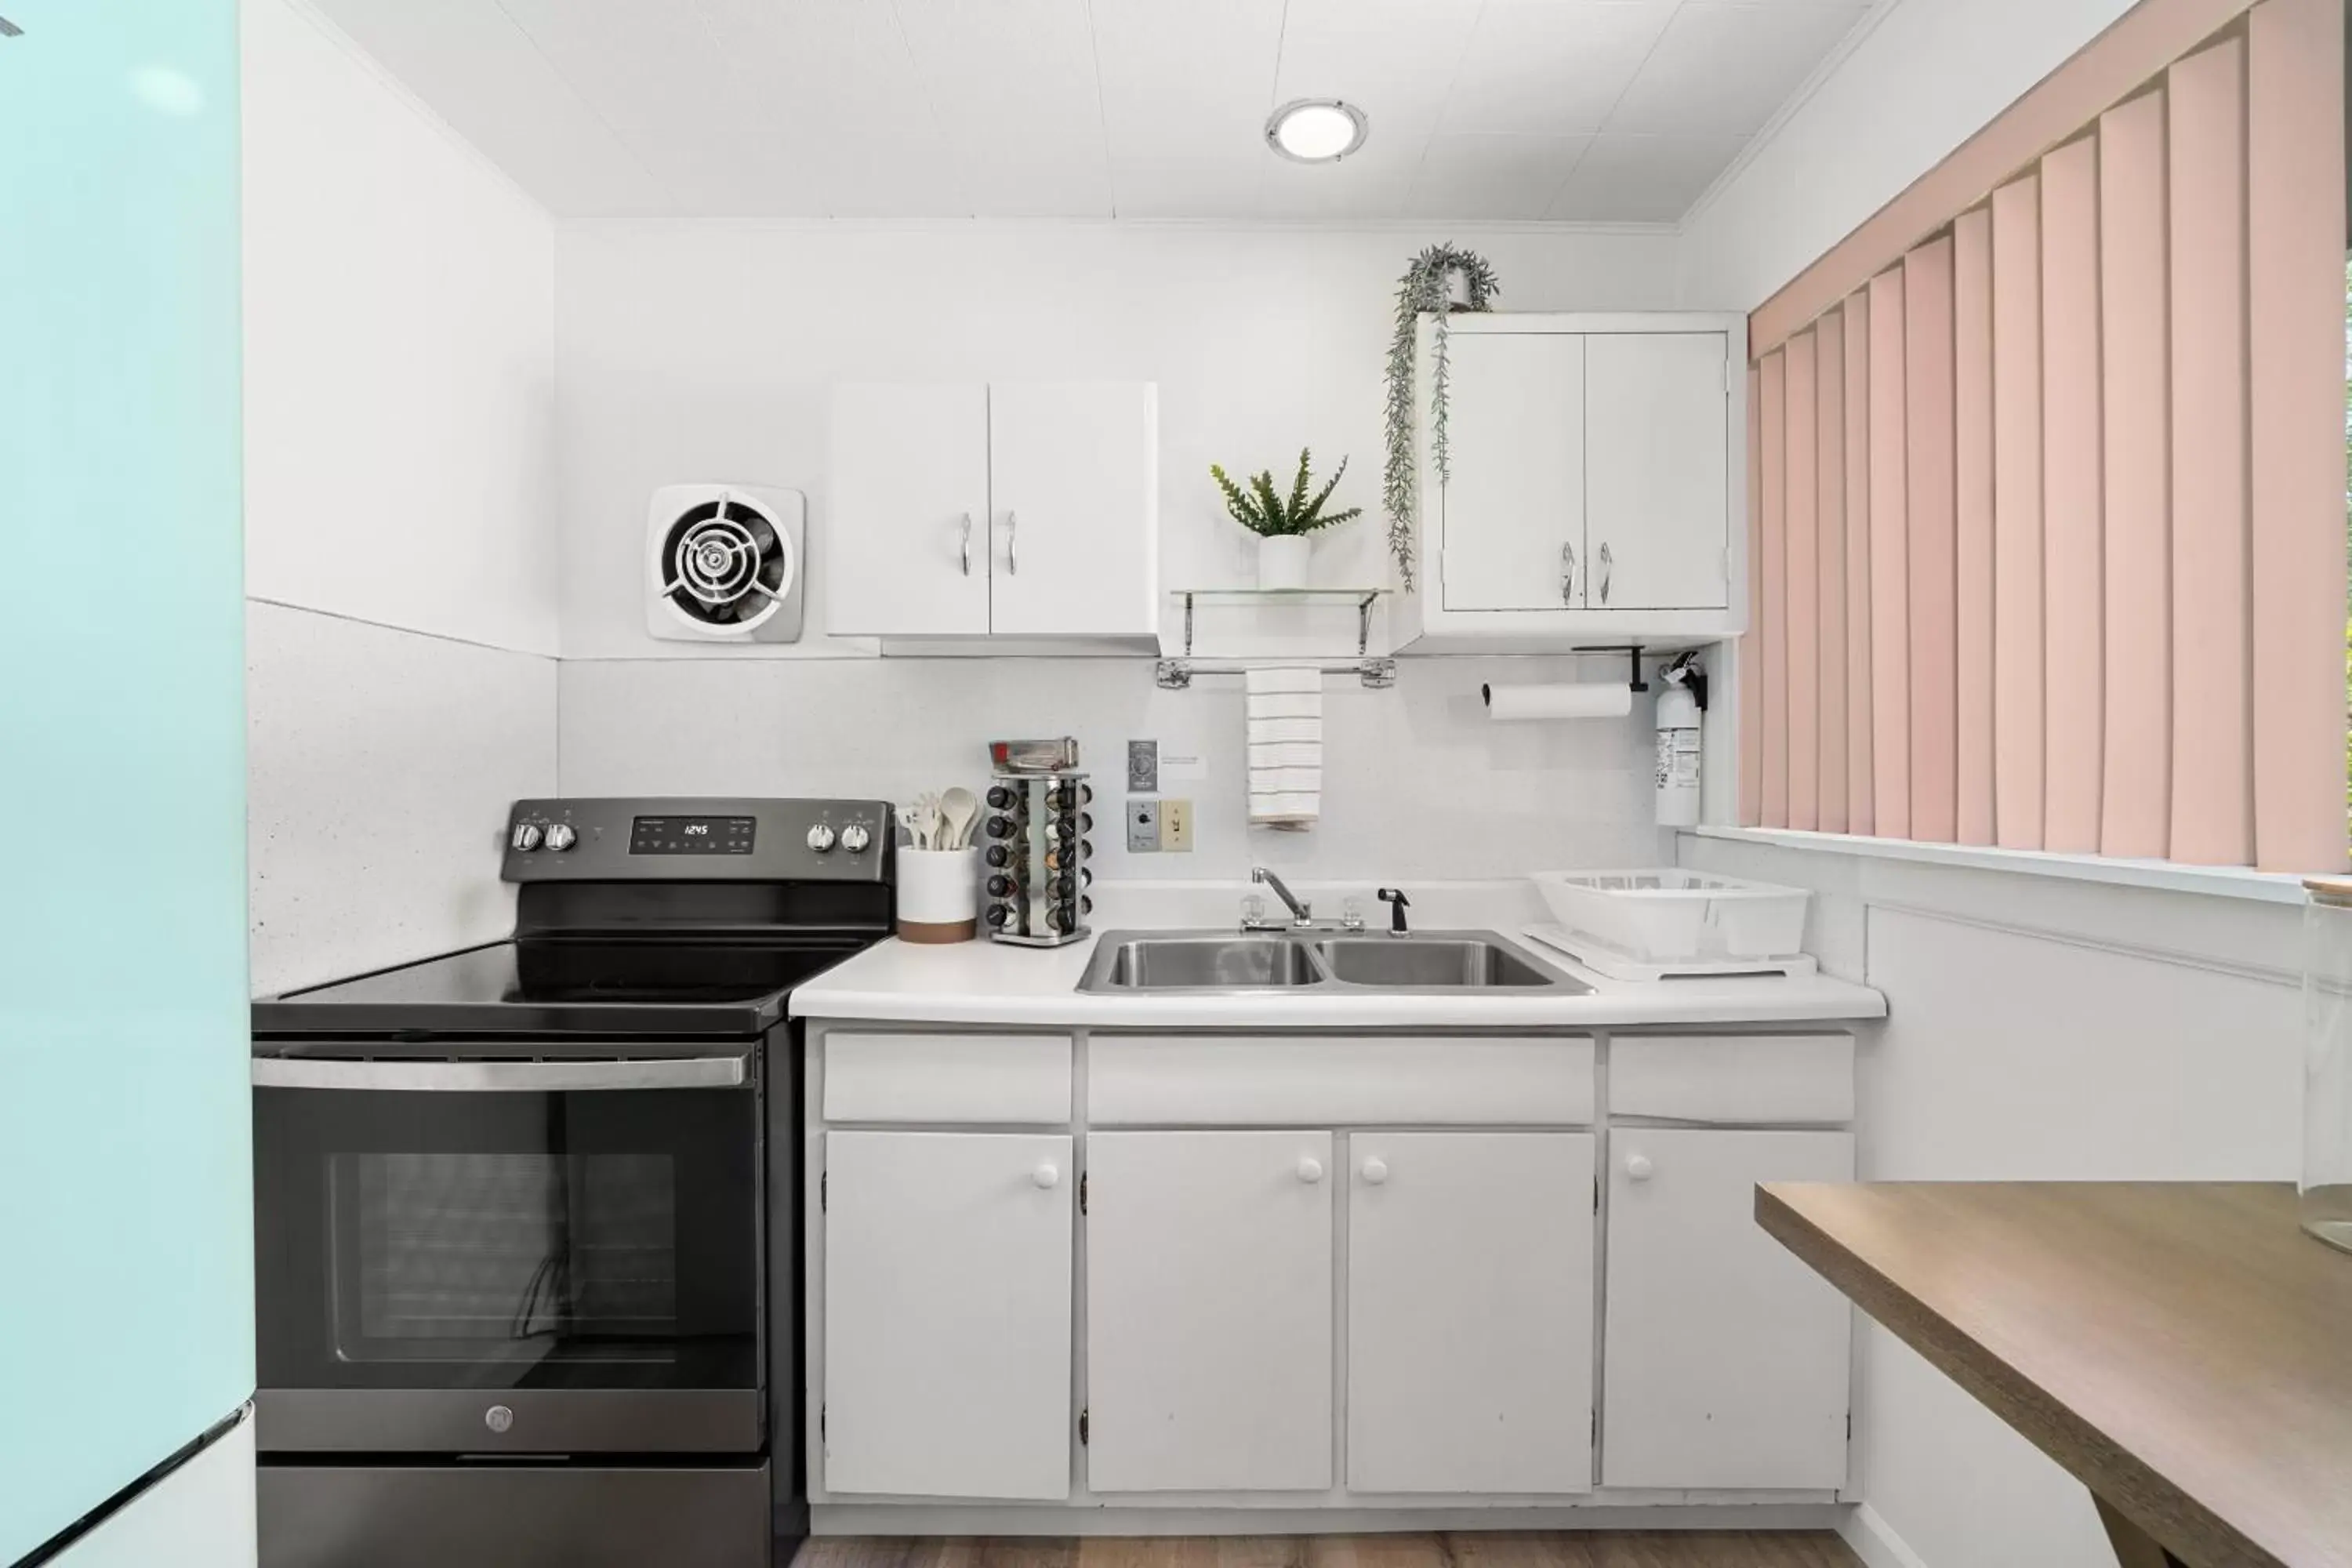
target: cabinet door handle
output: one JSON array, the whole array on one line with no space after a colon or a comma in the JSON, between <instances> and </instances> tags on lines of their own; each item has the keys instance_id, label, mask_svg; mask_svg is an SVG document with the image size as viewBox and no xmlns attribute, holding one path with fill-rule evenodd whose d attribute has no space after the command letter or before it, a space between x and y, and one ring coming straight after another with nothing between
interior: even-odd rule
<instances>
[{"instance_id":1,"label":"cabinet door handle","mask_svg":"<svg viewBox=\"0 0 2352 1568\"><path fill-rule=\"evenodd\" d=\"M1320 1161L1311 1156L1303 1156L1298 1160L1296 1169L1297 1179L1302 1183L1311 1184L1320 1182L1324 1173L1324 1169Z\"/></svg>"},{"instance_id":2,"label":"cabinet door handle","mask_svg":"<svg viewBox=\"0 0 2352 1568\"><path fill-rule=\"evenodd\" d=\"M1601 571L1600 588L1600 596L1604 605L1608 602L1612 579L1612 555L1609 545L1605 541L1600 548L1598 558Z\"/></svg>"},{"instance_id":3,"label":"cabinet door handle","mask_svg":"<svg viewBox=\"0 0 2352 1568\"><path fill-rule=\"evenodd\" d=\"M1017 575L1017 512L1007 510L1007 559L1008 575Z\"/></svg>"},{"instance_id":4,"label":"cabinet door handle","mask_svg":"<svg viewBox=\"0 0 2352 1568\"><path fill-rule=\"evenodd\" d=\"M1625 1162L1625 1170L1630 1179L1635 1182L1645 1182L1651 1178L1654 1168L1652 1160L1645 1154L1635 1152L1629 1155Z\"/></svg>"},{"instance_id":5,"label":"cabinet door handle","mask_svg":"<svg viewBox=\"0 0 2352 1568\"><path fill-rule=\"evenodd\" d=\"M1041 1189L1051 1189L1058 1184L1060 1173L1055 1163L1042 1163L1035 1167L1032 1178L1034 1185Z\"/></svg>"},{"instance_id":6,"label":"cabinet door handle","mask_svg":"<svg viewBox=\"0 0 2352 1568\"><path fill-rule=\"evenodd\" d=\"M1384 1160L1375 1156L1365 1159L1361 1167L1361 1175L1367 1184L1372 1185L1384 1184L1389 1176L1389 1167Z\"/></svg>"},{"instance_id":7,"label":"cabinet door handle","mask_svg":"<svg viewBox=\"0 0 2352 1568\"><path fill-rule=\"evenodd\" d=\"M960 552L962 576L970 577L971 574L971 542L974 524L971 513L968 511L962 515Z\"/></svg>"},{"instance_id":8,"label":"cabinet door handle","mask_svg":"<svg viewBox=\"0 0 2352 1568\"><path fill-rule=\"evenodd\" d=\"M1562 545L1563 570L1561 583L1561 601L1564 605L1573 605L1573 590L1576 569L1576 555L1572 542Z\"/></svg>"}]
</instances>

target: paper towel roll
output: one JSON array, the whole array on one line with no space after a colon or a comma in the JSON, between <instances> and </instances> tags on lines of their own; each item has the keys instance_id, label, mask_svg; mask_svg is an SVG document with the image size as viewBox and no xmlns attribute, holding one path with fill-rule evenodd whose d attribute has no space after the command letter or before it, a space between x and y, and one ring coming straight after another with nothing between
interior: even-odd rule
<instances>
[{"instance_id":1,"label":"paper towel roll","mask_svg":"<svg viewBox=\"0 0 2352 1568\"><path fill-rule=\"evenodd\" d=\"M1489 718L1497 721L1618 718L1631 715L1633 697L1629 682L1610 682L1481 686Z\"/></svg>"}]
</instances>

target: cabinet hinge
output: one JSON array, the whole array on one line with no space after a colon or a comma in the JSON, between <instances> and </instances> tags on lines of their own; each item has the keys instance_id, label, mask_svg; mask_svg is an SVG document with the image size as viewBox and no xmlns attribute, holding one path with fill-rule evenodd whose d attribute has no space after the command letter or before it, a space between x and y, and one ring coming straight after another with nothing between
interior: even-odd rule
<instances>
[{"instance_id":1,"label":"cabinet hinge","mask_svg":"<svg viewBox=\"0 0 2352 1568\"><path fill-rule=\"evenodd\" d=\"M1078 1437L1082 1447L1088 1444L1090 1434L1090 1412L1083 1407L1078 1416L1077 1426Z\"/></svg>"},{"instance_id":2,"label":"cabinet hinge","mask_svg":"<svg viewBox=\"0 0 2352 1568\"><path fill-rule=\"evenodd\" d=\"M820 1172L820 1212L827 1212L829 1205L829 1172Z\"/></svg>"},{"instance_id":3,"label":"cabinet hinge","mask_svg":"<svg viewBox=\"0 0 2352 1568\"><path fill-rule=\"evenodd\" d=\"M1593 1211L1596 1215L1600 1212L1601 1203L1601 1195L1600 1184L1596 1175L1593 1181Z\"/></svg>"},{"instance_id":4,"label":"cabinet hinge","mask_svg":"<svg viewBox=\"0 0 2352 1568\"><path fill-rule=\"evenodd\" d=\"M821 1403L820 1409L820 1436L822 1442L827 1436L827 1406Z\"/></svg>"},{"instance_id":5,"label":"cabinet hinge","mask_svg":"<svg viewBox=\"0 0 2352 1568\"><path fill-rule=\"evenodd\" d=\"M1847 1441L1851 1442L1853 1436L1853 1418L1850 1412L1845 1418L1845 1426Z\"/></svg>"},{"instance_id":6,"label":"cabinet hinge","mask_svg":"<svg viewBox=\"0 0 2352 1568\"><path fill-rule=\"evenodd\" d=\"M1078 1207L1082 1215L1087 1214L1089 1191L1088 1173L1082 1171L1080 1185L1078 1192Z\"/></svg>"},{"instance_id":7,"label":"cabinet hinge","mask_svg":"<svg viewBox=\"0 0 2352 1568\"><path fill-rule=\"evenodd\" d=\"M1596 1406L1591 1413L1590 1427L1591 1442L1597 1446L1599 1436L1598 1411Z\"/></svg>"}]
</instances>

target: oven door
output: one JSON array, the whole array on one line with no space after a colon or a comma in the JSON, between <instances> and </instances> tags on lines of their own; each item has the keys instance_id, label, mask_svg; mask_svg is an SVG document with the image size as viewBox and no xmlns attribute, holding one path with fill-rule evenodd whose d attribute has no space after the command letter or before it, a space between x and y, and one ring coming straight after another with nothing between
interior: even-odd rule
<instances>
[{"instance_id":1,"label":"oven door","mask_svg":"<svg viewBox=\"0 0 2352 1568\"><path fill-rule=\"evenodd\" d=\"M764 1442L764 1127L758 1057L730 1043L698 1057L556 1060L353 1059L304 1052L255 1058L259 1442L265 1451L460 1454L756 1453Z\"/></svg>"}]
</instances>

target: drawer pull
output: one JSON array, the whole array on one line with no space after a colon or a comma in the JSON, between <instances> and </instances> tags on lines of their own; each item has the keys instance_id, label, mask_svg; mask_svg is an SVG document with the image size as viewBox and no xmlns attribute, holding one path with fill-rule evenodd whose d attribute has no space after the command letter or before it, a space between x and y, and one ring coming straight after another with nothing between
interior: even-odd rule
<instances>
[{"instance_id":1,"label":"drawer pull","mask_svg":"<svg viewBox=\"0 0 2352 1568\"><path fill-rule=\"evenodd\" d=\"M1625 1163L1625 1170L1630 1179L1636 1182L1647 1182L1654 1174L1654 1165L1650 1156L1636 1152L1629 1155Z\"/></svg>"},{"instance_id":2,"label":"drawer pull","mask_svg":"<svg viewBox=\"0 0 2352 1568\"><path fill-rule=\"evenodd\" d=\"M1311 1156L1301 1156L1296 1167L1297 1179L1302 1183L1310 1184L1321 1182L1325 1171L1320 1161Z\"/></svg>"},{"instance_id":3,"label":"drawer pull","mask_svg":"<svg viewBox=\"0 0 2352 1568\"><path fill-rule=\"evenodd\" d=\"M1364 1181L1370 1185L1383 1185L1389 1177L1389 1169L1384 1160L1377 1157L1365 1159L1361 1168L1361 1173Z\"/></svg>"},{"instance_id":4,"label":"drawer pull","mask_svg":"<svg viewBox=\"0 0 2352 1568\"><path fill-rule=\"evenodd\" d=\"M1041 1163L1034 1170L1032 1178L1035 1186L1041 1189L1051 1189L1058 1184L1060 1174L1056 1165L1049 1162Z\"/></svg>"}]
</instances>

